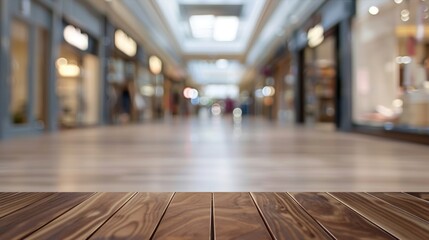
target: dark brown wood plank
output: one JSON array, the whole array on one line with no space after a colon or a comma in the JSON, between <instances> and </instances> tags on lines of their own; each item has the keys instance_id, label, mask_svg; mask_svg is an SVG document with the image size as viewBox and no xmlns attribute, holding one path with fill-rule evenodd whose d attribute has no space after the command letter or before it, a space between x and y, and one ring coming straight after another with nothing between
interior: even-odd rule
<instances>
[{"instance_id":1,"label":"dark brown wood plank","mask_svg":"<svg viewBox=\"0 0 429 240\"><path fill-rule=\"evenodd\" d=\"M198 239L204 240L210 238L211 212L212 193L176 193L173 198L167 210L156 231L153 239L167 240L172 239L176 240L181 239L185 240Z\"/></svg>"},{"instance_id":2,"label":"dark brown wood plank","mask_svg":"<svg viewBox=\"0 0 429 240\"><path fill-rule=\"evenodd\" d=\"M59 216L68 210L79 204L92 195L92 193L56 193L39 201L21 209L5 217L0 219L0 239L20 239L35 231L41 227Z\"/></svg>"},{"instance_id":3,"label":"dark brown wood plank","mask_svg":"<svg viewBox=\"0 0 429 240\"><path fill-rule=\"evenodd\" d=\"M402 239L429 239L429 223L384 201L368 194L364 193L329 193L333 196L357 212L382 228L396 237Z\"/></svg>"},{"instance_id":4,"label":"dark brown wood plank","mask_svg":"<svg viewBox=\"0 0 429 240\"><path fill-rule=\"evenodd\" d=\"M429 193L423 193L411 192L406 193L409 194L424 200L429 201Z\"/></svg>"},{"instance_id":5,"label":"dark brown wood plank","mask_svg":"<svg viewBox=\"0 0 429 240\"><path fill-rule=\"evenodd\" d=\"M110 217L134 195L134 193L98 193L88 199L83 203L70 210L31 235L26 239L85 239L93 233Z\"/></svg>"},{"instance_id":6,"label":"dark brown wood plank","mask_svg":"<svg viewBox=\"0 0 429 240\"><path fill-rule=\"evenodd\" d=\"M258 211L258 210L253 202L249 193L214 193L214 218L215 236L216 240L237 239L258 239L256 240L272 239Z\"/></svg>"},{"instance_id":7,"label":"dark brown wood plank","mask_svg":"<svg viewBox=\"0 0 429 240\"><path fill-rule=\"evenodd\" d=\"M91 239L149 239L153 233L168 205L174 193L139 193L137 194L92 236Z\"/></svg>"},{"instance_id":8,"label":"dark brown wood plank","mask_svg":"<svg viewBox=\"0 0 429 240\"><path fill-rule=\"evenodd\" d=\"M397 207L423 219L429 222L429 202L412 196L404 193L368 193Z\"/></svg>"},{"instance_id":9,"label":"dark brown wood plank","mask_svg":"<svg viewBox=\"0 0 429 240\"><path fill-rule=\"evenodd\" d=\"M265 221L274 237L279 240L286 239L332 239L328 233L309 215L286 193L251 193L251 194L255 201L257 206L260 210Z\"/></svg>"},{"instance_id":10,"label":"dark brown wood plank","mask_svg":"<svg viewBox=\"0 0 429 240\"><path fill-rule=\"evenodd\" d=\"M51 195L53 194L51 193L18 193L16 194L7 194L3 195L0 199L0 218L20 209L36 202L42 199Z\"/></svg>"},{"instance_id":11,"label":"dark brown wood plank","mask_svg":"<svg viewBox=\"0 0 429 240\"><path fill-rule=\"evenodd\" d=\"M327 194L328 193L289 193L304 209L337 239L394 239L394 238L343 204Z\"/></svg>"}]
</instances>

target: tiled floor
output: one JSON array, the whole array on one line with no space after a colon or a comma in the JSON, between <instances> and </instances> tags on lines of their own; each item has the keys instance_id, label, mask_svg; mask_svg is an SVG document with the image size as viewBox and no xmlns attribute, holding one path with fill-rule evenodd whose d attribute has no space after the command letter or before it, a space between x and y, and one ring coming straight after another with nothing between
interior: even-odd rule
<instances>
[{"instance_id":1,"label":"tiled floor","mask_svg":"<svg viewBox=\"0 0 429 240\"><path fill-rule=\"evenodd\" d=\"M203 120L177 120L164 123L147 123L138 125L107 127L64 131L57 134L18 138L0 142L0 191L172 191L180 191L319 191L429 191L429 146L420 145L355 134L338 133L325 129L287 127L261 120L244 120L241 126L234 126L231 118Z\"/></svg>"},{"instance_id":2,"label":"tiled floor","mask_svg":"<svg viewBox=\"0 0 429 240\"><path fill-rule=\"evenodd\" d=\"M253 239L258 240L328 239L429 239L429 205L427 194L387 193L265 193L258 192L248 193L244 192L234 193L170 193L0 193L0 239L127 239L198 240Z\"/></svg>"}]
</instances>

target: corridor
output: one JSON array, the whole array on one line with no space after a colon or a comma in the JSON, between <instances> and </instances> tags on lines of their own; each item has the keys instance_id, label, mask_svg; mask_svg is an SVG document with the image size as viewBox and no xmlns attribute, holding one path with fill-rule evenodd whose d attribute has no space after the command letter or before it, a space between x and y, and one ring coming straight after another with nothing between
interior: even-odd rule
<instances>
[{"instance_id":1,"label":"corridor","mask_svg":"<svg viewBox=\"0 0 429 240\"><path fill-rule=\"evenodd\" d=\"M350 133L336 132L323 128L290 127L257 118L244 118L241 124L234 124L231 117L226 116L207 119L191 118L132 125L104 127L61 131L57 133L23 137L0 142L0 191L144 191L213 192L236 191L383 191L426 191L429 184L429 166L427 162L429 151L427 146Z\"/></svg>"}]
</instances>

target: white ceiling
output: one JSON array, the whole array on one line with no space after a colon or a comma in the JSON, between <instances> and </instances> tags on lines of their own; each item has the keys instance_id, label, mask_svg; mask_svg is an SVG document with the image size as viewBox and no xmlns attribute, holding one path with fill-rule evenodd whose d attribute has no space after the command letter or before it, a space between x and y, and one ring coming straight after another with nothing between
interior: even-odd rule
<instances>
[{"instance_id":1,"label":"white ceiling","mask_svg":"<svg viewBox=\"0 0 429 240\"><path fill-rule=\"evenodd\" d=\"M194 82L201 85L214 84L236 84L244 80L254 77L254 69L259 67L273 52L279 45L284 43L293 30L297 26L322 4L326 0L113 0L109 1L87 0L107 14L138 41L141 39L148 46L149 50L159 55L167 63L179 71L185 70ZM190 27L189 18L193 15L238 16L239 20L237 36L233 41L215 41L211 39L198 39L193 37ZM215 59L228 59L227 67L220 67L215 63Z\"/></svg>"}]
</instances>

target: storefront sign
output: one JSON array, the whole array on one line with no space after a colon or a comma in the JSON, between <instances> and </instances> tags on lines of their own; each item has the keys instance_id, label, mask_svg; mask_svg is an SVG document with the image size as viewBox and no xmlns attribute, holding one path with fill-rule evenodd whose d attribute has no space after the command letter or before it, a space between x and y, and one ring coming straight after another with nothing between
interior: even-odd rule
<instances>
[{"instance_id":1,"label":"storefront sign","mask_svg":"<svg viewBox=\"0 0 429 240\"><path fill-rule=\"evenodd\" d=\"M313 48L319 45L323 42L324 38L324 29L322 25L320 23L312 28L309 29L307 34L308 44L309 46Z\"/></svg>"},{"instance_id":2,"label":"storefront sign","mask_svg":"<svg viewBox=\"0 0 429 240\"><path fill-rule=\"evenodd\" d=\"M81 32L81 30L71 25L67 25L64 29L64 33L63 33L65 41L83 51L87 50L89 45L89 38L87 34Z\"/></svg>"},{"instance_id":3,"label":"storefront sign","mask_svg":"<svg viewBox=\"0 0 429 240\"><path fill-rule=\"evenodd\" d=\"M121 51L127 55L131 57L133 57L136 55L137 51L137 43L130 37L121 30L116 30L115 35L115 46Z\"/></svg>"}]
</instances>

